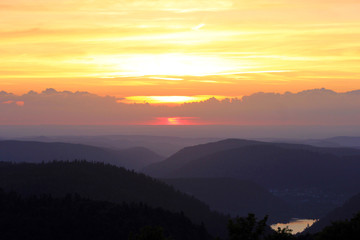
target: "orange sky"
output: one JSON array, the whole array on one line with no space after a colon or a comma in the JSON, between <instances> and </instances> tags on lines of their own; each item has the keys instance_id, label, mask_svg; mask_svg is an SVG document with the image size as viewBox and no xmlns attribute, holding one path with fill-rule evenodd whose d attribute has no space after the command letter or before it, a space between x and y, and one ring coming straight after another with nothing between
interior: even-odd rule
<instances>
[{"instance_id":1,"label":"orange sky","mask_svg":"<svg viewBox=\"0 0 360 240\"><path fill-rule=\"evenodd\" d=\"M39 91L52 87L58 90L87 91L101 95L111 95L119 97L128 97L127 102L154 99L160 96L178 96L179 101L206 96L241 96L260 91L283 92L325 87L338 91L346 91L360 88L360 0L274 0L270 1L260 0L184 0L180 1L158 0L145 1L137 0L1 0L0 5L0 90L21 94L31 90ZM163 101L170 101L177 98L163 98Z\"/></svg>"}]
</instances>

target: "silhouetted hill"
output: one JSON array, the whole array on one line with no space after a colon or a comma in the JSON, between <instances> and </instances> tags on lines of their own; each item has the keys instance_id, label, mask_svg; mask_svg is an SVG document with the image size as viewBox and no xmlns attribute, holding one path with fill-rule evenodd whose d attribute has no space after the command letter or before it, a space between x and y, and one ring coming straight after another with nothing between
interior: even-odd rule
<instances>
[{"instance_id":1,"label":"silhouetted hill","mask_svg":"<svg viewBox=\"0 0 360 240\"><path fill-rule=\"evenodd\" d=\"M167 177L166 171L171 172L197 159L221 151L241 147L253 145L257 144L260 142L248 140L229 139L221 141L207 143L194 146L186 147L182 149L165 160L157 163L152 164L147 167L145 167L144 172L152 176L157 177Z\"/></svg>"},{"instance_id":2,"label":"silhouetted hill","mask_svg":"<svg viewBox=\"0 0 360 240\"><path fill-rule=\"evenodd\" d=\"M36 163L43 162L47 162L55 160L63 160L86 159L89 161L98 161L112 164L118 166L125 167L129 169L139 169L151 163L157 162L163 159L162 157L151 151L145 148L139 147L121 150L115 150L78 144L60 143L28 142L30 141L0 141L0 161L19 162L32 162Z\"/></svg>"},{"instance_id":3,"label":"silhouetted hill","mask_svg":"<svg viewBox=\"0 0 360 240\"><path fill-rule=\"evenodd\" d=\"M141 229L147 226L160 227L164 229L164 235L178 240L207 239L211 239L210 236L203 227L192 224L190 220L183 215L159 209L155 209L143 204L117 204L101 201L95 201L82 198L77 195L68 195L63 198L53 198L49 195L35 196L28 198L23 198L14 192L5 193L0 189L0 225L1 239L13 240L18 239L49 239L60 240L76 239L92 240L105 239L110 240L127 239L131 234L140 232Z\"/></svg>"},{"instance_id":4,"label":"silhouetted hill","mask_svg":"<svg viewBox=\"0 0 360 240\"><path fill-rule=\"evenodd\" d=\"M335 149L329 148L318 148L311 146L295 144L275 143L266 143L255 141L229 139L223 141L199 145L191 147L185 148L167 159L161 162L153 164L145 168L144 172L154 176L166 178L178 178L201 177L210 178L227 177L250 180L258 183L269 188L291 188L313 187L317 186L326 188L338 189L349 183L354 179L360 179L360 175L357 174L360 169L360 151L355 149L339 148ZM359 151L359 155L355 154Z\"/></svg>"},{"instance_id":5,"label":"silhouetted hill","mask_svg":"<svg viewBox=\"0 0 360 240\"><path fill-rule=\"evenodd\" d=\"M113 166L107 165L101 163L75 162L56 162L40 164L21 163L23 164L0 163L0 187L6 190L13 190L22 194L27 195L51 194L56 197L62 197L69 193L77 193L84 197L96 200L106 201L120 203L125 202L129 203L136 202L142 202L153 207L160 207L175 212L182 212L195 223L199 224L203 222L208 230L215 235L225 236L227 219L226 217L210 211L209 207L195 198L182 193L167 185L144 175Z\"/></svg>"},{"instance_id":6,"label":"silhouetted hill","mask_svg":"<svg viewBox=\"0 0 360 240\"><path fill-rule=\"evenodd\" d=\"M310 228L306 229L305 233L315 233L321 231L327 226L328 226L333 222L338 221L342 221L347 219L349 220L355 216L356 214L360 212L360 194L357 194L348 200L344 205L340 207L335 209L322 218L317 222L313 224Z\"/></svg>"},{"instance_id":7,"label":"silhouetted hill","mask_svg":"<svg viewBox=\"0 0 360 240\"><path fill-rule=\"evenodd\" d=\"M338 156L360 156L360 149L344 148L324 148L301 144L281 143L265 142L237 139L227 139L221 141L208 143L184 148L163 161L152 164L144 168L143 172L155 177L162 177L166 178L169 176L173 175L173 172L201 158L205 158L206 156L210 156L219 152L223 152L227 150L250 147L253 146L263 146L276 147L284 149L304 150L316 153L330 154ZM179 176L175 175L175 177L183 177Z\"/></svg>"},{"instance_id":8,"label":"silhouetted hill","mask_svg":"<svg viewBox=\"0 0 360 240\"><path fill-rule=\"evenodd\" d=\"M253 213L257 216L262 216L269 215L269 222L271 223L289 221L292 217L296 216L292 206L291 206L279 198L276 197L264 188L253 182L229 178L193 178L183 179L161 179L181 191L192 195L198 199L208 204L214 210L232 215L233 217L238 216L246 216L250 213Z\"/></svg>"},{"instance_id":9,"label":"silhouetted hill","mask_svg":"<svg viewBox=\"0 0 360 240\"><path fill-rule=\"evenodd\" d=\"M352 183L360 181L360 149L342 148L323 148L299 144L277 143L241 140L237 139L229 139L227 140L185 148L162 162L153 164L145 168L144 172L155 177L166 178L232 178L253 181L265 187L275 195L288 202L296 205L297 217L308 218L319 218L335 207L341 205L347 198L360 190L360 186Z\"/></svg>"},{"instance_id":10,"label":"silhouetted hill","mask_svg":"<svg viewBox=\"0 0 360 240\"><path fill-rule=\"evenodd\" d=\"M150 164L158 162L164 159L165 158L148 149L144 147L131 147L133 148L129 148L115 151L117 154L121 155L123 160L126 164L127 165L133 165L134 167L129 169L133 169L138 170Z\"/></svg>"},{"instance_id":11,"label":"silhouetted hill","mask_svg":"<svg viewBox=\"0 0 360 240\"><path fill-rule=\"evenodd\" d=\"M280 147L267 145L257 145L218 152L193 161L178 169L170 173L172 176L185 177L230 177L255 181L270 188L296 188L320 186L323 187L329 187L343 184L337 177L344 177L348 184L351 180L350 175L359 179L354 169L360 170L360 162L348 160L346 165L345 160L330 154L323 154L305 150L291 149L285 149Z\"/></svg>"},{"instance_id":12,"label":"silhouetted hill","mask_svg":"<svg viewBox=\"0 0 360 240\"><path fill-rule=\"evenodd\" d=\"M187 146L195 145L212 141L218 140L220 139L208 138L188 138L165 136L137 135L111 135L89 136L44 136L21 138L17 140L47 142L63 142L70 143L83 144L93 146L102 147L120 150L123 149L136 147L141 146L151 150L164 156L168 156L174 153Z\"/></svg>"},{"instance_id":13,"label":"silhouetted hill","mask_svg":"<svg viewBox=\"0 0 360 240\"><path fill-rule=\"evenodd\" d=\"M275 142L289 143L296 144L303 144L310 145L318 147L343 148L355 148L359 149L360 147L360 137L344 136L336 136L338 137L334 137L322 139L307 139L303 140L295 139L278 139L274 138L266 139L266 141Z\"/></svg>"},{"instance_id":14,"label":"silhouetted hill","mask_svg":"<svg viewBox=\"0 0 360 240\"><path fill-rule=\"evenodd\" d=\"M360 212L353 217L353 218L340 221L332 222L332 224L328 226L327 226L320 232L316 234L315 235L315 240L356 240L360 239Z\"/></svg>"},{"instance_id":15,"label":"silhouetted hill","mask_svg":"<svg viewBox=\"0 0 360 240\"><path fill-rule=\"evenodd\" d=\"M343 136L340 136L336 137L325 139L326 141L333 142L340 145L341 146L360 148L360 137Z\"/></svg>"}]
</instances>

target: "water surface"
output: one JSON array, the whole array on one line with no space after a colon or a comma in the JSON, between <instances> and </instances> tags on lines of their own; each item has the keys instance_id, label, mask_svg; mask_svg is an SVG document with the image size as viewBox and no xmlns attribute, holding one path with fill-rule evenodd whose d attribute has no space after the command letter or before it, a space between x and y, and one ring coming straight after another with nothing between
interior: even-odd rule
<instances>
[{"instance_id":1,"label":"water surface","mask_svg":"<svg viewBox=\"0 0 360 240\"><path fill-rule=\"evenodd\" d=\"M306 228L311 226L313 223L317 221L317 219L300 219L294 218L288 223L279 223L271 225L271 229L272 227L276 231L278 227L283 228L288 227L288 228L293 230L292 233L295 234L301 232Z\"/></svg>"}]
</instances>

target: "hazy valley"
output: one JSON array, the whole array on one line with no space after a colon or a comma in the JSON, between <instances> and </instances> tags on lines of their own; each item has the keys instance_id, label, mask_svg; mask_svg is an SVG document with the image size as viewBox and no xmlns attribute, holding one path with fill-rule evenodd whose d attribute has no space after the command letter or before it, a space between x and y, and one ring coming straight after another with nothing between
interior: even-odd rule
<instances>
[{"instance_id":1,"label":"hazy valley","mask_svg":"<svg viewBox=\"0 0 360 240\"><path fill-rule=\"evenodd\" d=\"M70 143L58 142L59 137L42 137L40 141L0 140L0 186L5 192L14 191L26 198L46 194L60 200L70 194L76 194L92 201L104 201L108 204L145 204L151 208L160 208L170 212L165 214L182 214L189 219L188 228L194 228L193 234L202 234L202 237L182 236L165 223L150 219L133 228L132 232L140 231L142 226L162 226L164 231L177 239L208 239L211 235L226 238L228 218L245 217L252 212L259 218L269 215L268 224L287 222L294 218L303 219L321 219L305 232L313 234L319 232L332 221L350 219L358 210L355 197L338 210L350 197L359 193L360 151L357 147L357 138L350 142L345 138L348 145L322 147L297 143L266 142L240 139L229 139L198 144L193 143L205 140L195 139L183 148L166 158L140 145L124 145L129 148L122 149L124 142L142 141L147 143L152 142L161 149L161 141L169 140L160 152L169 151L169 143L185 144L184 139L144 136L139 137L131 136L126 141L126 136L96 137L80 137L68 137ZM91 146L72 142L85 140L92 142ZM79 199L73 204L82 204L83 200ZM204 231L198 228L203 223ZM325 142L329 140L316 140ZM190 221L196 225L191 226Z\"/></svg>"}]
</instances>

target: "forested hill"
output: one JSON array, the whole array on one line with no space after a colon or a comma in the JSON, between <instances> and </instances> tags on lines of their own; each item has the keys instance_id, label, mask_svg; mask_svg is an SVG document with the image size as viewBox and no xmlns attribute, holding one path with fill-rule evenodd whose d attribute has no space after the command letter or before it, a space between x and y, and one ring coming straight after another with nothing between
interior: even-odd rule
<instances>
[{"instance_id":1,"label":"forested hill","mask_svg":"<svg viewBox=\"0 0 360 240\"><path fill-rule=\"evenodd\" d=\"M15 192L5 193L0 188L0 225L1 239L12 240L28 239L29 240L49 239L56 240L67 240L71 239L82 240L95 240L102 239L111 240L130 239L131 236L136 236L140 234L144 237L148 234L156 235L158 240L166 239L183 240L207 240L212 238L206 231L204 227L192 224L190 220L183 215L178 213L173 213L160 209L154 209L143 204L116 204L107 202L84 199L77 195L68 195L62 198L54 198L48 195L37 196L33 196L29 198L23 198Z\"/></svg>"},{"instance_id":2,"label":"forested hill","mask_svg":"<svg viewBox=\"0 0 360 240\"><path fill-rule=\"evenodd\" d=\"M145 168L144 172L152 176L159 177L168 177L176 170L195 160L218 152L236 148L240 147L251 146L260 143L256 141L237 139L228 139L216 142L211 142L183 148L165 160L157 163L152 164Z\"/></svg>"},{"instance_id":3,"label":"forested hill","mask_svg":"<svg viewBox=\"0 0 360 240\"><path fill-rule=\"evenodd\" d=\"M360 194L357 194L348 200L344 205L340 207L335 209L322 218L317 222L312 225L311 227L306 230L306 232L313 233L314 233L318 232L322 230L327 226L329 226L332 222L339 221L344 221L344 220L353 218L356 214L360 213ZM358 183L353 183L356 184Z\"/></svg>"},{"instance_id":4,"label":"forested hill","mask_svg":"<svg viewBox=\"0 0 360 240\"><path fill-rule=\"evenodd\" d=\"M80 160L85 159L89 161L93 161L102 162L130 169L139 169L152 163L160 161L164 158L146 148L141 147L137 147L119 150L90 146L81 144L77 144L57 142L50 143L30 141L12 141L8 140L6 141L0 141L0 161L17 162L29 162L36 163L47 162L55 160L71 161L76 159Z\"/></svg>"},{"instance_id":5,"label":"forested hill","mask_svg":"<svg viewBox=\"0 0 360 240\"><path fill-rule=\"evenodd\" d=\"M27 163L15 164L2 162L0 165L0 188L7 190L14 190L24 195L43 194L51 194L55 197L62 197L69 193L77 193L84 197L96 200L106 201L119 203L126 202L130 203L135 202L142 202L153 207L160 207L175 212L182 212L195 223L199 224L203 222L212 235L226 236L226 229L227 217L221 215L210 211L209 207L195 198L175 190L171 187L159 181L138 173L121 168L101 163L94 163L74 161L75 162L55 162L39 164L33 164Z\"/></svg>"},{"instance_id":6,"label":"forested hill","mask_svg":"<svg viewBox=\"0 0 360 240\"><path fill-rule=\"evenodd\" d=\"M351 182L356 180L360 182L360 150L348 148L319 148L311 146L295 144L275 143L269 143L236 139L229 139L221 141L185 148L167 159L161 162L153 164L143 170L144 172L152 176L166 178L214 178L229 177L254 181L268 188L311 188L315 187L342 192L346 187L348 192L358 191L357 186L350 186Z\"/></svg>"},{"instance_id":7,"label":"forested hill","mask_svg":"<svg viewBox=\"0 0 360 240\"><path fill-rule=\"evenodd\" d=\"M173 179L163 179L162 180L183 192L188 193L194 196L198 199L208 204L213 209L217 211L232 215L233 217L240 216L246 216L250 213L253 213L257 216L261 216L269 215L269 223L274 223L290 221L293 216L297 216L295 207L270 193L269 191L254 182L230 178L185 178Z\"/></svg>"},{"instance_id":8,"label":"forested hill","mask_svg":"<svg viewBox=\"0 0 360 240\"><path fill-rule=\"evenodd\" d=\"M302 144L257 141L241 139L228 139L220 141L186 147L164 160L150 165L144 168L144 172L152 176L166 178L173 175L180 169L200 159L210 157L215 154L241 148L243 149L256 147L263 148L269 148L293 150L300 150L314 153L330 155L341 157L360 156L360 149L350 148L344 147L332 148L318 147ZM177 174L175 177L179 177Z\"/></svg>"}]
</instances>

